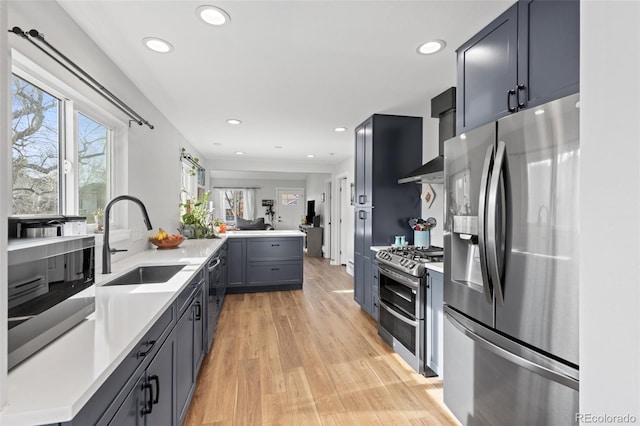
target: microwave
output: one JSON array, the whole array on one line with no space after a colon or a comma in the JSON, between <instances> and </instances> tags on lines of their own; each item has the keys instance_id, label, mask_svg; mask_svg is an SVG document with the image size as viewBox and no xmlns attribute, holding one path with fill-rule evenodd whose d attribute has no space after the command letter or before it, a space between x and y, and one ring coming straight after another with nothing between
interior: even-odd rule
<instances>
[{"instance_id":1,"label":"microwave","mask_svg":"<svg viewBox=\"0 0 640 426\"><path fill-rule=\"evenodd\" d=\"M10 240L8 246L8 367L12 368L82 321L95 310L95 297L82 297L78 294L95 283L95 246L94 237L58 237L39 239Z\"/></svg>"}]
</instances>

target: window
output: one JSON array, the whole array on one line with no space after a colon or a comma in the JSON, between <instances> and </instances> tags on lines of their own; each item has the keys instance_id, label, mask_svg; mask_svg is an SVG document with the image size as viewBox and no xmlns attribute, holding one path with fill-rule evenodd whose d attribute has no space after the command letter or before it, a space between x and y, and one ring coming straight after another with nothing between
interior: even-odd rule
<instances>
[{"instance_id":1,"label":"window","mask_svg":"<svg viewBox=\"0 0 640 426\"><path fill-rule=\"evenodd\" d=\"M110 198L109 148L111 137L111 129L81 113L77 113L78 140L77 144L78 154L77 160L78 164L79 214L86 217L89 224L94 222L93 212L105 206Z\"/></svg>"},{"instance_id":2,"label":"window","mask_svg":"<svg viewBox=\"0 0 640 426\"><path fill-rule=\"evenodd\" d=\"M298 205L298 202L300 194L294 193L281 193L281 205L294 206Z\"/></svg>"},{"instance_id":3,"label":"window","mask_svg":"<svg viewBox=\"0 0 640 426\"><path fill-rule=\"evenodd\" d=\"M60 168L61 146L60 124L61 120L61 101L53 95L14 75L11 82L13 119L12 126L12 210L13 214L61 214L60 198L61 184Z\"/></svg>"},{"instance_id":4,"label":"window","mask_svg":"<svg viewBox=\"0 0 640 426\"><path fill-rule=\"evenodd\" d=\"M230 224L235 223L237 217L244 218L244 193L242 190L230 189L223 190L224 196L224 201L225 221Z\"/></svg>"},{"instance_id":5,"label":"window","mask_svg":"<svg viewBox=\"0 0 640 426\"><path fill-rule=\"evenodd\" d=\"M12 214L61 214L86 216L89 224L94 222L93 212L99 208L103 208L111 197L111 153L114 129L84 112L77 111L82 107L57 91L31 80L27 74L21 71L12 76L11 86L12 94Z\"/></svg>"}]
</instances>

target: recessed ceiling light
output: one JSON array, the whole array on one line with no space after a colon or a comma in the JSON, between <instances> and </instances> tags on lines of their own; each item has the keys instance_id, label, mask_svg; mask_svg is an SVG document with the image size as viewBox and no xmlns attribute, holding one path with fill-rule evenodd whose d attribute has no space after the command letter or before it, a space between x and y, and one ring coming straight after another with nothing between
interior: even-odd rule
<instances>
[{"instance_id":1,"label":"recessed ceiling light","mask_svg":"<svg viewBox=\"0 0 640 426\"><path fill-rule=\"evenodd\" d=\"M347 130L347 128L345 127L337 127L333 130L336 132L343 132Z\"/></svg>"},{"instance_id":2,"label":"recessed ceiling light","mask_svg":"<svg viewBox=\"0 0 640 426\"><path fill-rule=\"evenodd\" d=\"M240 151L236 151L235 154L238 155L244 155L244 152Z\"/></svg>"},{"instance_id":3,"label":"recessed ceiling light","mask_svg":"<svg viewBox=\"0 0 640 426\"><path fill-rule=\"evenodd\" d=\"M283 147L279 145L274 146L275 149L282 149Z\"/></svg>"},{"instance_id":4,"label":"recessed ceiling light","mask_svg":"<svg viewBox=\"0 0 640 426\"><path fill-rule=\"evenodd\" d=\"M417 48L417 52L420 54L426 55L435 53L443 49L446 45L444 41L440 40L433 40L428 42L424 43Z\"/></svg>"},{"instance_id":5,"label":"recessed ceiling light","mask_svg":"<svg viewBox=\"0 0 640 426\"><path fill-rule=\"evenodd\" d=\"M143 42L146 47L156 52L161 53L166 53L170 52L174 50L173 46L168 42L164 40L158 38L152 37L143 38Z\"/></svg>"},{"instance_id":6,"label":"recessed ceiling light","mask_svg":"<svg viewBox=\"0 0 640 426\"><path fill-rule=\"evenodd\" d=\"M227 122L228 124L237 125L241 124L241 121L237 119L228 119Z\"/></svg>"},{"instance_id":7,"label":"recessed ceiling light","mask_svg":"<svg viewBox=\"0 0 640 426\"><path fill-rule=\"evenodd\" d=\"M315 157L314 154L307 154L307 158L314 158Z\"/></svg>"},{"instance_id":8,"label":"recessed ceiling light","mask_svg":"<svg viewBox=\"0 0 640 426\"><path fill-rule=\"evenodd\" d=\"M545 113L546 112L542 109L539 109L535 111L535 115L541 115Z\"/></svg>"},{"instance_id":9,"label":"recessed ceiling light","mask_svg":"<svg viewBox=\"0 0 640 426\"><path fill-rule=\"evenodd\" d=\"M216 146L221 146L222 144L223 143L214 142L213 145Z\"/></svg>"},{"instance_id":10,"label":"recessed ceiling light","mask_svg":"<svg viewBox=\"0 0 640 426\"><path fill-rule=\"evenodd\" d=\"M465 135L464 133L460 135L460 139L465 140L466 138L466 133Z\"/></svg>"},{"instance_id":11,"label":"recessed ceiling light","mask_svg":"<svg viewBox=\"0 0 640 426\"><path fill-rule=\"evenodd\" d=\"M196 9L198 16L206 23L215 26L221 26L225 24L230 22L230 18L229 14L225 11L217 7L208 5L203 5Z\"/></svg>"}]
</instances>

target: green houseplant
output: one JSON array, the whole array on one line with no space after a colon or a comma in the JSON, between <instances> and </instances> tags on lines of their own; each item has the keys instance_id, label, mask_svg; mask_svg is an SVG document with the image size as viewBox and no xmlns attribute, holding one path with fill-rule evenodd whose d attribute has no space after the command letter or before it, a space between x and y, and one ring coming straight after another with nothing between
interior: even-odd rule
<instances>
[{"instance_id":1,"label":"green houseplant","mask_svg":"<svg viewBox=\"0 0 640 426\"><path fill-rule=\"evenodd\" d=\"M215 237L212 220L212 213L209 206L209 202L210 192L205 192L193 201L190 193L183 189L182 192L186 197L185 201L180 203L180 225L179 232L186 238L211 238Z\"/></svg>"}]
</instances>

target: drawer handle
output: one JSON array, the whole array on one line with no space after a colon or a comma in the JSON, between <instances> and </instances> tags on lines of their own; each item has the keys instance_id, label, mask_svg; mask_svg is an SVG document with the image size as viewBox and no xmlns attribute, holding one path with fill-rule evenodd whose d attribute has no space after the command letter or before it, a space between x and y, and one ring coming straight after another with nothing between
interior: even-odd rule
<instances>
[{"instance_id":1,"label":"drawer handle","mask_svg":"<svg viewBox=\"0 0 640 426\"><path fill-rule=\"evenodd\" d=\"M143 344L148 346L146 350L137 352L137 356L138 358L145 357L151 350L155 344L156 342L155 340L151 340L146 342Z\"/></svg>"},{"instance_id":2,"label":"drawer handle","mask_svg":"<svg viewBox=\"0 0 640 426\"><path fill-rule=\"evenodd\" d=\"M271 268L271 271L278 271L281 269L279 268Z\"/></svg>"},{"instance_id":3,"label":"drawer handle","mask_svg":"<svg viewBox=\"0 0 640 426\"><path fill-rule=\"evenodd\" d=\"M507 104L508 110L511 114L512 113L516 111L516 107L512 107L511 104L511 97L514 95L516 95L516 90L512 89L509 89L507 92Z\"/></svg>"},{"instance_id":4,"label":"drawer handle","mask_svg":"<svg viewBox=\"0 0 640 426\"><path fill-rule=\"evenodd\" d=\"M271 244L272 247L278 247L281 245L279 244Z\"/></svg>"}]
</instances>

